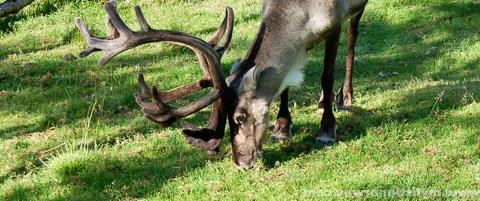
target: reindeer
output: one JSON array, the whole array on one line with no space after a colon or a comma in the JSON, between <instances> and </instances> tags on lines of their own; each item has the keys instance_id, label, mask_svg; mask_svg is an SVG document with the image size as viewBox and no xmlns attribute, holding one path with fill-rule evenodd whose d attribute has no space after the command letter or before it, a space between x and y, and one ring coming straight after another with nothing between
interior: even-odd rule
<instances>
[{"instance_id":1,"label":"reindeer","mask_svg":"<svg viewBox=\"0 0 480 201\"><path fill-rule=\"evenodd\" d=\"M245 57L233 65L229 76L225 78L221 71L221 58L231 41L233 30L233 10L227 6L225 17L213 38L208 42L188 34L174 31L152 29L147 23L139 7L135 7L136 16L140 25L140 31L132 31L120 18L113 2L107 2L103 5L107 13L106 20L109 35L104 39L93 37L83 22L78 18L74 21L89 45L79 56L84 57L96 51L104 51L103 57L98 62L102 66L117 54L142 44L163 41L171 42L188 47L194 51L203 70L204 76L197 81L160 93L156 87L150 87L145 83L143 74L139 74L138 80L141 91L133 96L141 107L145 117L164 127L169 126L179 119L213 104L212 112L206 127L200 128L188 123L183 125L183 132L187 142L195 147L206 150L211 155L219 151L220 142L223 138L227 118L229 123L234 163L241 169L250 169L256 158L262 155L262 145L268 124L267 119L269 107L275 97L280 96L280 109L273 130L272 138L285 139L291 136L292 119L288 107L288 87L301 85L304 78L304 67L307 51L325 40L324 70L321 79L322 90L319 107L323 112L319 130L316 135L316 143L329 144L336 142L336 124L332 108L333 92L333 73L342 23L350 18L347 40L348 49L346 61L346 71L345 80L336 98L338 109L351 109L353 96L352 79L352 70L359 22L368 0L264 0L261 25ZM214 88L209 94L181 108L174 108L166 103L208 87Z\"/></svg>"}]
</instances>

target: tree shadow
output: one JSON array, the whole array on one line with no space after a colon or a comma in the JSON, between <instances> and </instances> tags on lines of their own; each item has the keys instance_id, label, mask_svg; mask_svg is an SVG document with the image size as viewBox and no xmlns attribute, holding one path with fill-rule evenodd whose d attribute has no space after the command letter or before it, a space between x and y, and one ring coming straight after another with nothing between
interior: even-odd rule
<instances>
[{"instance_id":1,"label":"tree shadow","mask_svg":"<svg viewBox=\"0 0 480 201\"><path fill-rule=\"evenodd\" d=\"M19 12L5 17L0 19L0 33L8 33L13 31L17 23L31 16L45 16L53 13L57 11L69 3L68 1L58 0L50 0L46 1L42 1L34 2L27 7L29 8L24 8L24 10L28 10L28 12L20 11Z\"/></svg>"},{"instance_id":2,"label":"tree shadow","mask_svg":"<svg viewBox=\"0 0 480 201\"><path fill-rule=\"evenodd\" d=\"M14 28L16 23L26 18L28 16L23 15L19 15L13 14L15 15L10 15L6 17L0 18L0 33L8 33L12 31L13 31Z\"/></svg>"},{"instance_id":3,"label":"tree shadow","mask_svg":"<svg viewBox=\"0 0 480 201\"><path fill-rule=\"evenodd\" d=\"M44 44L39 41L38 36L33 36L28 35L20 37L18 37L11 41L3 45L3 46L0 50L0 61L6 58L10 55L19 54L25 54L34 53L40 51L45 51L52 50L71 43L73 39L79 35L78 30L73 26L71 26L63 33L60 39L54 43Z\"/></svg>"}]
</instances>

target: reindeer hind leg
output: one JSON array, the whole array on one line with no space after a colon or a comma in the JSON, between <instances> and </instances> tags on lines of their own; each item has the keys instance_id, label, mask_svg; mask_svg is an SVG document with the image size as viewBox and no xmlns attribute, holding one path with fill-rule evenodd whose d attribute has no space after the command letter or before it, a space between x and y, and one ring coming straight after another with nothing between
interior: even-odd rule
<instances>
[{"instance_id":1,"label":"reindeer hind leg","mask_svg":"<svg viewBox=\"0 0 480 201\"><path fill-rule=\"evenodd\" d=\"M338 92L336 99L337 108L340 110L352 110L353 95L352 74L352 69L354 64L355 50L355 45L357 40L358 32L358 28L360 20L363 14L363 10L356 15L350 19L350 23L347 34L347 45L348 47L346 59L346 66L345 79L341 87Z\"/></svg>"}]
</instances>

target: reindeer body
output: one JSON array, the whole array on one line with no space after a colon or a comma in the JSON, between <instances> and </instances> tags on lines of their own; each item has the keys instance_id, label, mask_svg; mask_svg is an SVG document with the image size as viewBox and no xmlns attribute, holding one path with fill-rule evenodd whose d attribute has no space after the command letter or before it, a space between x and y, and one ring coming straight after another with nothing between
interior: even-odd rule
<instances>
[{"instance_id":1,"label":"reindeer body","mask_svg":"<svg viewBox=\"0 0 480 201\"><path fill-rule=\"evenodd\" d=\"M368 0L306 0L302 1L282 0L265 0L262 13L263 19L262 21L266 27L265 36L258 54L255 60L257 71L262 71L268 68L275 68L276 75L274 80L270 77L260 78L256 84L266 91L256 91L266 95L269 102L274 97L270 94L279 95L287 86L299 86L303 81L304 74L303 70L306 59L307 50L312 48L324 40L327 35L335 28L340 27L342 23L359 12L365 5Z\"/></svg>"}]
</instances>

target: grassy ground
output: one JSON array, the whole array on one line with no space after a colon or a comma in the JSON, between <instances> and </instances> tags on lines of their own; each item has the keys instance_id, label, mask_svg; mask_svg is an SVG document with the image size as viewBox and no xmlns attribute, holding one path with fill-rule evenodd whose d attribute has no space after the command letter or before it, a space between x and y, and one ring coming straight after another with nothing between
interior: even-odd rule
<instances>
[{"instance_id":1,"label":"grassy ground","mask_svg":"<svg viewBox=\"0 0 480 201\"><path fill-rule=\"evenodd\" d=\"M324 47L319 47L309 53L305 84L291 93L291 108L294 118L293 139L282 143L266 142L265 155L252 171L238 171L233 167L230 148L226 139L219 157L210 160L205 154L186 145L177 125L165 130L144 119L132 96L137 91L136 74L144 70L147 81L165 89L193 80L201 74L192 52L166 44L146 45L118 56L105 67L97 67L98 54L69 62L62 58L67 53L76 54L86 46L73 22L74 17L80 16L97 35L104 35L103 12L99 1L66 1L40 0L17 15L0 20L0 200L84 200L163 199L229 199L318 198L320 190L409 189L480 190L480 2L476 0L372 0L368 6L360 28L361 34L357 47L358 57L354 72L355 108L353 113L335 111L343 141L331 147L315 146L313 134L319 126L319 119L315 114ZM224 71L238 58L243 56L258 26L261 4L260 0L184 1L164 0L160 3L152 0L118 1L120 12L130 26L136 27L132 6L142 5L147 19L154 27L188 32L208 39L222 19L224 6L231 5L236 11L236 23L234 39L223 60ZM336 89L342 80L345 51L343 39L336 70ZM187 119L200 124L209 115L206 111ZM278 112L278 103L274 103L271 114Z\"/></svg>"}]
</instances>

